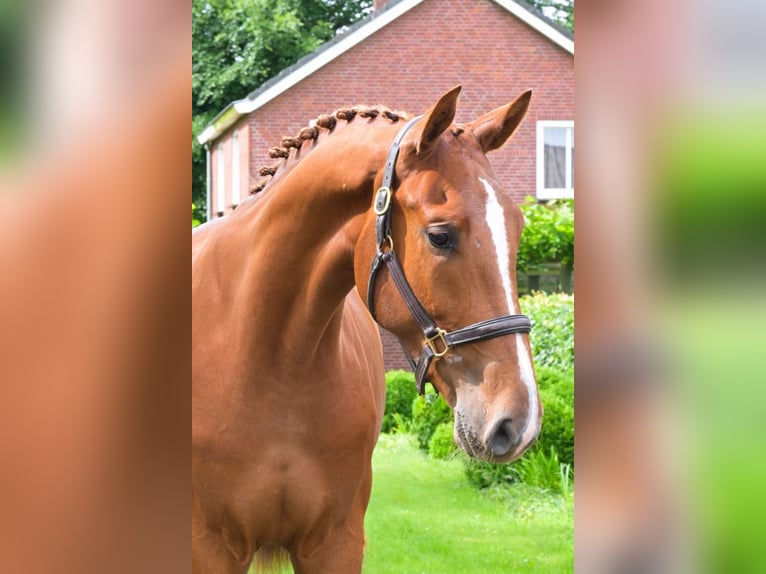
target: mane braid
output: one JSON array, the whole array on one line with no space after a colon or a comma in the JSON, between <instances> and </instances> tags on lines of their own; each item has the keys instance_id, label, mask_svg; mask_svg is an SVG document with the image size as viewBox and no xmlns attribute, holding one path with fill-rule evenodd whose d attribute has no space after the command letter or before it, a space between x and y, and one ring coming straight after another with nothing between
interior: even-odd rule
<instances>
[{"instance_id":1,"label":"mane braid","mask_svg":"<svg viewBox=\"0 0 766 574\"><path fill-rule=\"evenodd\" d=\"M272 180L278 169L286 163L290 156L291 149L300 150L304 141L317 139L322 132L332 133L339 120L349 123L357 116L371 121L381 116L393 123L408 118L409 114L398 111L393 111L383 106L366 106L358 105L352 107L340 108L333 113L319 115L314 121L310 122L308 127L302 128L295 137L285 136L281 138L281 145L269 149L268 154L270 158L282 160L272 165L262 166L257 170L261 178L250 185L249 194L255 194L264 190Z\"/></svg>"}]
</instances>

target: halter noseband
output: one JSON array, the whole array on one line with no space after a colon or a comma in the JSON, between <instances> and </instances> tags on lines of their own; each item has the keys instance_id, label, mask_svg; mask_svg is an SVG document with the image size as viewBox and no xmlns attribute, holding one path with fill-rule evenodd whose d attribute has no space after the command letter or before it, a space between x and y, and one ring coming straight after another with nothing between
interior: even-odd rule
<instances>
[{"instance_id":1,"label":"halter noseband","mask_svg":"<svg viewBox=\"0 0 766 574\"><path fill-rule=\"evenodd\" d=\"M376 215L376 230L377 252L372 261L367 292L367 306L376 322L374 291L376 278L381 266L385 264L402 298L425 337L422 352L416 364L405 349L405 354L415 372L418 393L423 394L428 371L432 362L444 356L452 347L516 333L530 333L531 325L529 318L524 315L506 315L484 321L450 332L438 327L415 295L405 276L394 250L391 234L391 201L393 192L392 188L396 162L402 141L408 130L423 116L415 116L399 132L389 148L381 187L376 192L373 208Z\"/></svg>"}]
</instances>

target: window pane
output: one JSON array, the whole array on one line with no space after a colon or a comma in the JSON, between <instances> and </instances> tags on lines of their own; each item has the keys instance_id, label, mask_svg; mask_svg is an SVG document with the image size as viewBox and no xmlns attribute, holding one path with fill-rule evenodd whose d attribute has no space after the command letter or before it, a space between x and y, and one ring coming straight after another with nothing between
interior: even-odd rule
<instances>
[{"instance_id":1,"label":"window pane","mask_svg":"<svg viewBox=\"0 0 766 574\"><path fill-rule=\"evenodd\" d=\"M564 148L566 145L567 127L544 127L544 144Z\"/></svg>"},{"instance_id":2,"label":"window pane","mask_svg":"<svg viewBox=\"0 0 766 574\"><path fill-rule=\"evenodd\" d=\"M225 170L224 149L223 144L219 144L217 150L217 155L218 175L217 180L215 183L215 191L217 198L217 211L222 213L225 209Z\"/></svg>"},{"instance_id":3,"label":"window pane","mask_svg":"<svg viewBox=\"0 0 766 574\"><path fill-rule=\"evenodd\" d=\"M233 205L237 205L240 201L240 192L239 188L240 184L239 163L239 148L238 133L236 130L233 134L232 145L232 155L231 168L232 172L231 183L232 188L231 193L231 201Z\"/></svg>"},{"instance_id":4,"label":"window pane","mask_svg":"<svg viewBox=\"0 0 766 574\"><path fill-rule=\"evenodd\" d=\"M566 185L566 128L561 128L545 127L544 132L544 188L564 188Z\"/></svg>"}]
</instances>

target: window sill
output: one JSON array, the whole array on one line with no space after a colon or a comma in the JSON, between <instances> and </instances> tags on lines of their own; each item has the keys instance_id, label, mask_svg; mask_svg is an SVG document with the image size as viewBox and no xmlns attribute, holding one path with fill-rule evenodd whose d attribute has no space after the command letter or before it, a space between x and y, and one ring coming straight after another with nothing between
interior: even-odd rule
<instances>
[{"instance_id":1,"label":"window sill","mask_svg":"<svg viewBox=\"0 0 766 574\"><path fill-rule=\"evenodd\" d=\"M536 193L536 198L539 200L568 199L574 199L574 189L538 189Z\"/></svg>"}]
</instances>

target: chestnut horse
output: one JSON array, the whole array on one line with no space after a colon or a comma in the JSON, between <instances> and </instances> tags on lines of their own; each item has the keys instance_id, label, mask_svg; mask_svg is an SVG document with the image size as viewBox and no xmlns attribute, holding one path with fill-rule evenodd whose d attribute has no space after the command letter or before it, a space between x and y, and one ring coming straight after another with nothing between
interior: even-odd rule
<instances>
[{"instance_id":1,"label":"chestnut horse","mask_svg":"<svg viewBox=\"0 0 766 574\"><path fill-rule=\"evenodd\" d=\"M455 439L471 456L497 462L517 459L537 436L542 416L528 342L528 320L519 315L515 283L515 256L523 225L522 213L503 190L484 155L509 139L527 111L531 92L469 123L453 124L460 86L443 95L423 116L401 128L408 116L382 107L353 107L322 117L270 153L280 162L260 172L271 179L229 216L202 226L193 234L193 306L192 551L194 573L245 573L254 557L286 551L297 573L359 573L364 549L363 521L371 490L371 458L381 424L385 393L381 345L371 310L379 324L396 335L410 354L427 358L418 364L419 383L427 376L455 411Z\"/></svg>"}]
</instances>

